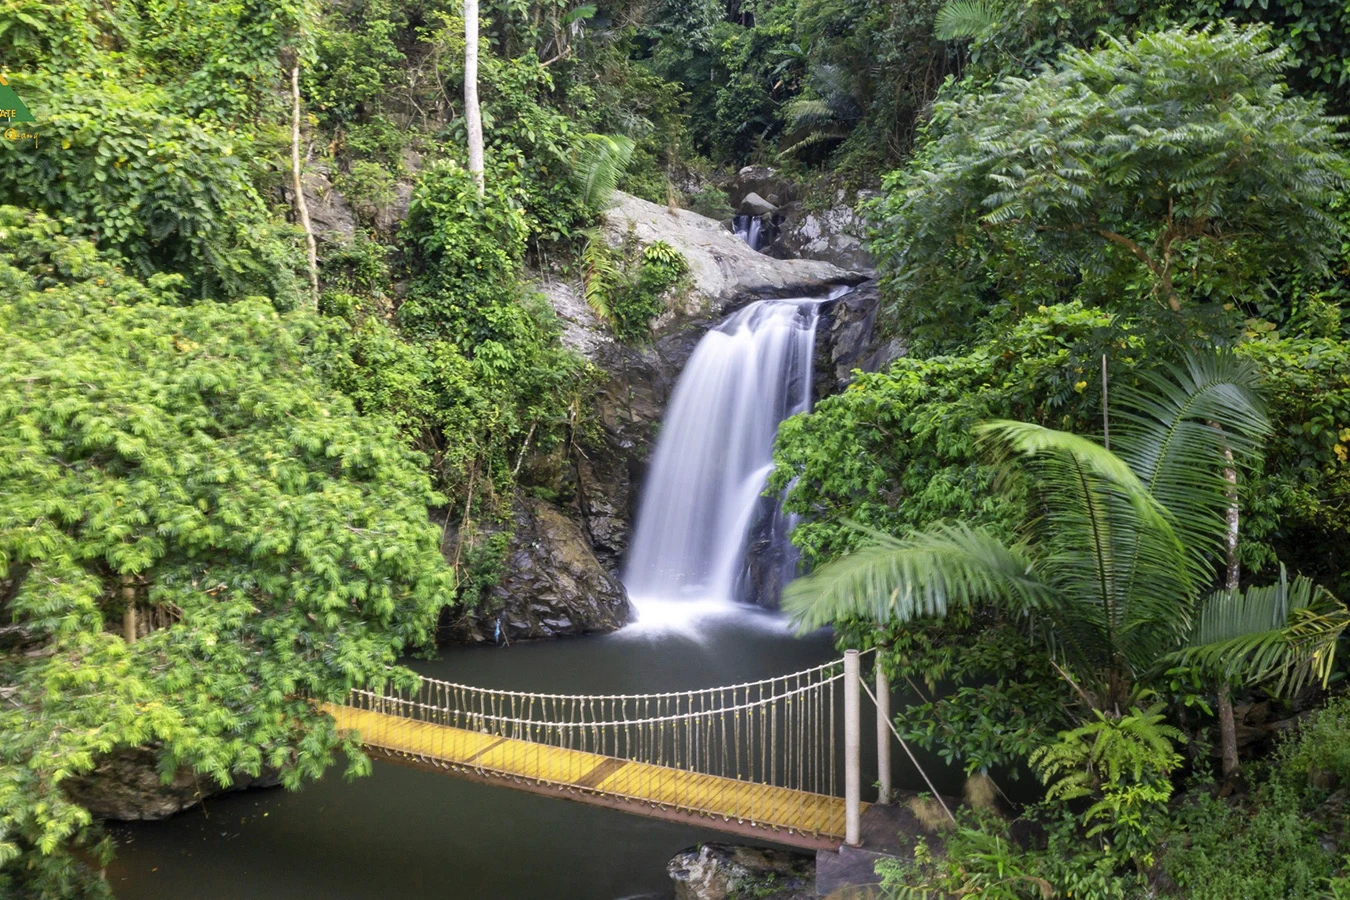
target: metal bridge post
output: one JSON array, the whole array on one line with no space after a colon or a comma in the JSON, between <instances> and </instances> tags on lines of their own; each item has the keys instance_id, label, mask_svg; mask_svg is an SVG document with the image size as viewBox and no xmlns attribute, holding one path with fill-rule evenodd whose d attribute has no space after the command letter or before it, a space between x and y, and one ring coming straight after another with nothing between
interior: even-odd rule
<instances>
[{"instance_id":1,"label":"metal bridge post","mask_svg":"<svg viewBox=\"0 0 1350 900\"><path fill-rule=\"evenodd\" d=\"M887 804L891 802L892 788L891 776L890 691L889 680L882 666L881 654L879 650L876 659L876 731L879 780L878 804Z\"/></svg>"},{"instance_id":2,"label":"metal bridge post","mask_svg":"<svg viewBox=\"0 0 1350 900\"><path fill-rule=\"evenodd\" d=\"M860 844L860 662L858 651L850 649L844 654L844 702L845 736L844 756L845 772L846 825L845 845L856 846Z\"/></svg>"}]
</instances>

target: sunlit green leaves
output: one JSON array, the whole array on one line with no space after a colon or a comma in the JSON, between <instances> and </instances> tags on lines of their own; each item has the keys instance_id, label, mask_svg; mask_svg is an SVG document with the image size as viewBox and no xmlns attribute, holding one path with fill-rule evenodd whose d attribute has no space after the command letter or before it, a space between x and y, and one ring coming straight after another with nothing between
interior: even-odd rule
<instances>
[{"instance_id":1,"label":"sunlit green leaves","mask_svg":"<svg viewBox=\"0 0 1350 900\"><path fill-rule=\"evenodd\" d=\"M281 316L266 300L179 305L173 280L139 282L88 252L89 245L58 236L44 218L0 207L0 280L17 288L0 299L0 586L6 625L29 652L2 657L0 682L10 687L0 707L0 793L10 784L14 799L0 808L0 838L35 856L31 888L40 895L69 896L62 847L93 840L87 813L58 790L62 779L90 770L98 756L120 748L157 742L167 774L183 764L219 782L272 764L290 784L322 773L340 742L331 724L306 699L340 700L352 686L383 680L401 652L429 640L439 610L455 590L426 507L437 502L420 459L385 420L356 416L349 401L317 380L312 368L316 351L343 352L308 312ZM127 646L119 626L128 588L141 608L173 611L169 623Z\"/></svg>"}]
</instances>

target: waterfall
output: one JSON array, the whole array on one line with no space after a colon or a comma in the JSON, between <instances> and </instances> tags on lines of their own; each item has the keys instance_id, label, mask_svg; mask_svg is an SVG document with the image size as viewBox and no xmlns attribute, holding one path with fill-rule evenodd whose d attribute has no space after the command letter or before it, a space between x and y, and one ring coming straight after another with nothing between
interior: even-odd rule
<instances>
[{"instance_id":1,"label":"waterfall","mask_svg":"<svg viewBox=\"0 0 1350 900\"><path fill-rule=\"evenodd\" d=\"M733 231L736 236L749 245L751 249L759 251L761 242L762 216L736 215L733 219Z\"/></svg>"},{"instance_id":2,"label":"waterfall","mask_svg":"<svg viewBox=\"0 0 1350 900\"><path fill-rule=\"evenodd\" d=\"M772 466L772 446L781 420L809 408L815 336L820 300L760 300L735 313L706 334L694 350L676 385L649 469L623 578L641 623L688 618L688 601L699 600L723 606L734 600L743 567L748 535L770 515L780 520L766 530L782 539L782 521L776 505L761 498Z\"/></svg>"}]
</instances>

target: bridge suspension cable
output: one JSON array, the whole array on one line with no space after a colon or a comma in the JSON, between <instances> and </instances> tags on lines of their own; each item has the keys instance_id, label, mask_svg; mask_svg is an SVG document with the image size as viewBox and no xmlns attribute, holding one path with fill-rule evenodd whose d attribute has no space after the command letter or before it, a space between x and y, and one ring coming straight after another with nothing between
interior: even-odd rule
<instances>
[{"instance_id":1,"label":"bridge suspension cable","mask_svg":"<svg viewBox=\"0 0 1350 900\"><path fill-rule=\"evenodd\" d=\"M856 717L856 701L840 704L847 697L846 670L857 682L856 652L850 651L846 658L782 676L705 689L639 694L567 694L491 689L423 677L415 689L352 690L345 705L324 705L342 729L356 729L366 747L392 757L486 781L508 781L526 789L582 795L605 805L645 807L666 818L717 818L719 828L753 834L766 829L788 835L803 846L835 846L847 833L854 841L859 807L856 768L857 740L845 741L845 711ZM852 790L847 812L842 798L846 786ZM845 778L851 752L855 775Z\"/></svg>"},{"instance_id":2,"label":"bridge suspension cable","mask_svg":"<svg viewBox=\"0 0 1350 900\"><path fill-rule=\"evenodd\" d=\"M489 689L424 677L416 690L352 691L349 707L521 742L826 795L840 795L836 697L844 673L838 660L791 674L738 684L695 690L640 694L565 694Z\"/></svg>"}]
</instances>

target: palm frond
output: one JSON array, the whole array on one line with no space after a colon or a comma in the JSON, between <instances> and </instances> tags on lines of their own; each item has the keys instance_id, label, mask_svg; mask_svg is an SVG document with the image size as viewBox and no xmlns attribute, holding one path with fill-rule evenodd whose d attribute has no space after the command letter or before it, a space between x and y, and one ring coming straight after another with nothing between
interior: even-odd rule
<instances>
[{"instance_id":1,"label":"palm frond","mask_svg":"<svg viewBox=\"0 0 1350 900\"><path fill-rule=\"evenodd\" d=\"M1260 463L1262 438L1270 432L1270 424L1258 395L1259 371L1249 362L1224 351L1188 355L1184 365L1144 375L1145 388L1120 392L1116 420L1121 422L1115 448L1170 514L1183 541L1200 557L1212 556L1227 528L1226 512L1230 504L1231 483L1226 479L1225 470L1249 470Z\"/></svg>"},{"instance_id":2,"label":"palm frond","mask_svg":"<svg viewBox=\"0 0 1350 900\"><path fill-rule=\"evenodd\" d=\"M963 526L939 526L901 539L868 530L875 543L849 554L790 584L784 592L783 606L800 630L807 631L847 616L860 616L880 622L896 617L902 622L921 617L944 617L952 604L967 604L977 600L1002 600L1017 608L1038 608L1053 602L1052 591L1037 577L1032 560L1021 546L1009 547L985 530Z\"/></svg>"},{"instance_id":3,"label":"palm frond","mask_svg":"<svg viewBox=\"0 0 1350 900\"><path fill-rule=\"evenodd\" d=\"M631 159L635 146L634 141L626 136L616 135L586 134L580 138L574 148L572 166L581 183L581 192L584 203L592 209L602 209L608 202Z\"/></svg>"},{"instance_id":4,"label":"palm frond","mask_svg":"<svg viewBox=\"0 0 1350 900\"><path fill-rule=\"evenodd\" d=\"M1056 629L1046 637L1077 668L1098 670L1107 659L1135 670L1151 665L1158 655L1172 648L1189 625L1190 602L1205 576L1174 530L1170 516L1126 462L1089 438L1022 422L994 421L979 426L980 439L994 447L996 459L1025 470L1035 484L1039 515L1029 526L1039 552L1040 575L1060 593L1061 603L1052 617Z\"/></svg>"},{"instance_id":5,"label":"palm frond","mask_svg":"<svg viewBox=\"0 0 1350 900\"><path fill-rule=\"evenodd\" d=\"M1167 657L1170 661L1204 667L1224 678L1251 685L1275 680L1274 693L1294 695L1312 680L1325 685L1332 670L1337 641L1350 622L1350 610L1326 590L1303 575L1290 581L1282 566L1278 583L1234 592L1221 591L1205 599L1183 649Z\"/></svg>"},{"instance_id":6,"label":"palm frond","mask_svg":"<svg viewBox=\"0 0 1350 900\"><path fill-rule=\"evenodd\" d=\"M997 13L988 3L977 0L951 0L940 9L935 18L935 35L939 40L946 41L977 38L990 30L998 23Z\"/></svg>"},{"instance_id":7,"label":"palm frond","mask_svg":"<svg viewBox=\"0 0 1350 900\"><path fill-rule=\"evenodd\" d=\"M817 98L799 97L790 102L784 110L785 117L789 119L794 127L827 123L834 121L835 117L835 110L823 100Z\"/></svg>"}]
</instances>

